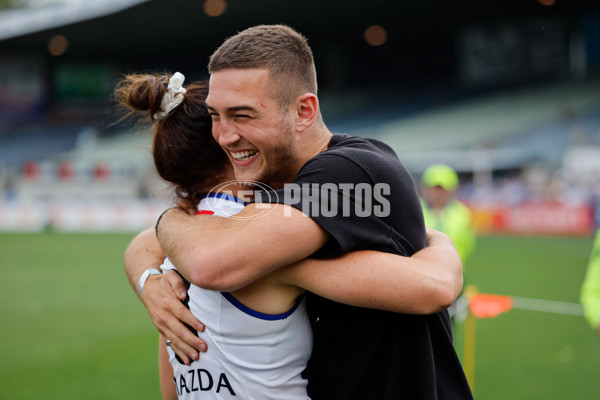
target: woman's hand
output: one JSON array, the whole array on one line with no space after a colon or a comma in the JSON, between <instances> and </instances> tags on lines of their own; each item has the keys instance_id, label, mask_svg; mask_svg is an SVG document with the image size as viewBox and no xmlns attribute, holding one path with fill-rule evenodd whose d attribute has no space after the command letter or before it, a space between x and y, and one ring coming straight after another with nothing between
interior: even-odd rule
<instances>
[{"instance_id":1,"label":"woman's hand","mask_svg":"<svg viewBox=\"0 0 600 400\"><path fill-rule=\"evenodd\" d=\"M200 332L204 331L204 325L194 317L191 311L181 302L187 298L187 292L184 280L173 269L160 275L151 275L146 282L143 291L142 300L153 322L163 337L170 341L170 346L186 365L190 364L192 360L199 360L199 352L205 352L208 345L196 335L191 329Z\"/></svg>"}]
</instances>

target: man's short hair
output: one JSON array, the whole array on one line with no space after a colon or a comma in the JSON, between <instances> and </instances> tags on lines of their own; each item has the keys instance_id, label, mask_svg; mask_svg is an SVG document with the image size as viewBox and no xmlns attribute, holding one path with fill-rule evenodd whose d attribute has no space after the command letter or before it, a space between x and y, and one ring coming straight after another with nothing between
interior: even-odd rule
<instances>
[{"instance_id":1,"label":"man's short hair","mask_svg":"<svg viewBox=\"0 0 600 400\"><path fill-rule=\"evenodd\" d=\"M209 62L208 69L211 74L220 70L235 69L267 68L270 72L270 81L272 94L282 109L286 109L297 96L307 92L317 95L317 82L313 54L306 38L301 34L288 26L282 25L259 25L247 29L227 39L212 55Z\"/></svg>"}]
</instances>

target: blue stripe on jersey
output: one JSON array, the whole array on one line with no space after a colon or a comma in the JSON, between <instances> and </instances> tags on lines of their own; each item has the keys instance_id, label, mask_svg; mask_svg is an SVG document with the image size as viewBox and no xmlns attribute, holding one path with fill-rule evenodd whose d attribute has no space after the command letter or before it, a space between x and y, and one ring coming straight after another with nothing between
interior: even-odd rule
<instances>
[{"instance_id":1,"label":"blue stripe on jersey","mask_svg":"<svg viewBox=\"0 0 600 400\"><path fill-rule=\"evenodd\" d=\"M225 193L208 193L202 197L202 199L207 198L220 198L234 202L241 204L245 206L249 204L247 203L242 200L231 194Z\"/></svg>"},{"instance_id":2,"label":"blue stripe on jersey","mask_svg":"<svg viewBox=\"0 0 600 400\"><path fill-rule=\"evenodd\" d=\"M304 297L304 294L298 297L293 307L288 311L282 314L267 314L259 312L248 307L243 304L232 295L228 292L221 292L222 295L233 305L241 311L251 316L259 319L268 320L279 320L284 319L290 316L297 308L301 302Z\"/></svg>"}]
</instances>

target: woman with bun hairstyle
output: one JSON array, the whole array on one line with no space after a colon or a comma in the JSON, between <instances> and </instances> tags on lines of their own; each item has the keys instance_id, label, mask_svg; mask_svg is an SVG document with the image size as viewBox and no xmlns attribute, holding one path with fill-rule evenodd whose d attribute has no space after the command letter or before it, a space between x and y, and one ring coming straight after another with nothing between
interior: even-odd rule
<instances>
[{"instance_id":1,"label":"woman with bun hairstyle","mask_svg":"<svg viewBox=\"0 0 600 400\"><path fill-rule=\"evenodd\" d=\"M162 335L159 344L159 370L163 399L257 398L264 399L308 399L310 384L301 375L310 356L312 343L312 332L306 312L303 293L309 291L334 301L360 307L412 314L430 314L446 308L456 299L462 287L462 263L450 239L442 233L429 230L430 246L409 258L377 251L356 251L334 259L308 259L278 270L241 289L227 293L217 292L190 285L184 302L196 318L205 325L205 331L191 330L206 343L206 351L191 363L185 351L174 346ZM153 124L153 157L159 175L174 186L179 206L191 213L214 213L213 218L232 216L244 207L243 202L231 195L206 194L220 183L233 180L233 172L226 155L211 135L211 120L204 103L208 89L207 82L195 82L183 87L183 74L128 74L118 85L115 93L120 104L130 110L129 115L141 115ZM160 270L167 274L176 274L176 268L165 258ZM136 292L138 282L130 282Z\"/></svg>"}]
</instances>

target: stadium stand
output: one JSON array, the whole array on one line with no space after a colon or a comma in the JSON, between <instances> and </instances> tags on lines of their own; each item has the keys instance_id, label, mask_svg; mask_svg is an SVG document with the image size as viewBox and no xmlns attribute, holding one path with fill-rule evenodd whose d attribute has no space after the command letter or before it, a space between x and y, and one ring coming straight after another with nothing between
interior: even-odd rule
<instances>
[{"instance_id":1,"label":"stadium stand","mask_svg":"<svg viewBox=\"0 0 600 400\"><path fill-rule=\"evenodd\" d=\"M593 209L599 201L597 153L600 118L600 28L600 7L593 2L575 1L548 7L516 1L491 3L485 12L473 2L463 2L448 15L448 4L436 1L436 14L423 5L375 0L371 4L393 40L378 48L366 46L353 32L364 29L365 20L339 23L326 17L336 10L332 4L309 0L309 8L321 7L322 24L307 24L307 16L299 10L289 22L309 36L315 50L321 81L320 96L326 123L335 131L379 139L391 145L416 178L432 162L446 163L461 173L460 195L472 204L505 203L546 200L586 203ZM0 202L31 202L76 201L99 202L156 201L163 205L171 201L171 192L159 181L149 161L150 132L120 123L112 125L110 96L112 87L122 72L155 69L184 71L189 80L205 78L204 64L213 47L224 37L253 20L247 5L231 5L222 19L205 17L201 3L173 0L167 9L164 3L139 0L101 0L88 7L84 1L53 1L38 9L0 10L0 51L7 56L0 61ZM64 55L51 52L49 41L58 36L68 40ZM142 27L159 22L167 24L160 37ZM276 7L265 8L264 22L270 22L282 12ZM435 21L439 30L434 33L421 28L417 21ZM347 1L344 13L360 12L361 1ZM330 42L341 35L348 39L334 47ZM175 11L181 18L164 18ZM315 25L329 29L316 32ZM399 18L407 24L397 28Z\"/></svg>"}]
</instances>

